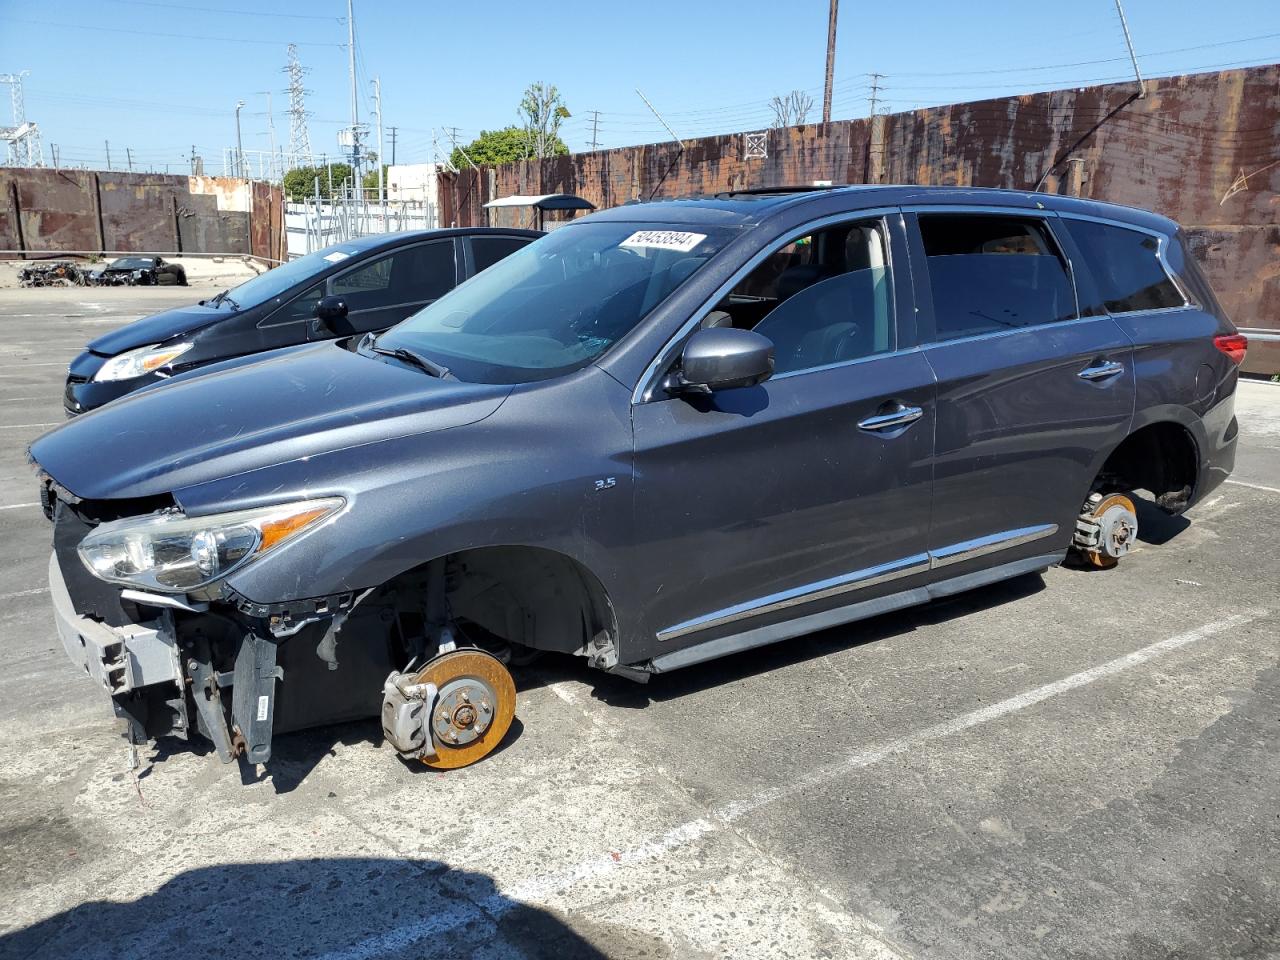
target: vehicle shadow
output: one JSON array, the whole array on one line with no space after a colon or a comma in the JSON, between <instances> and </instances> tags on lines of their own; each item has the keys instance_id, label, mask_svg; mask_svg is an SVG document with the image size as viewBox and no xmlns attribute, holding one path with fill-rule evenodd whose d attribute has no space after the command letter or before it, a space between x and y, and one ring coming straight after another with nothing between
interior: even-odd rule
<instances>
[{"instance_id":1,"label":"vehicle shadow","mask_svg":"<svg viewBox=\"0 0 1280 960\"><path fill-rule=\"evenodd\" d=\"M576 679L593 685L592 696L613 707L642 709L652 702L661 702L856 647L911 633L918 628L951 620L1030 597L1046 588L1042 575L1033 573L908 609L885 614L663 674L644 684L588 670L581 662L568 657L546 662L543 672L547 683L562 679ZM559 676L548 671L561 670Z\"/></svg>"},{"instance_id":2,"label":"vehicle shadow","mask_svg":"<svg viewBox=\"0 0 1280 960\"><path fill-rule=\"evenodd\" d=\"M151 893L130 901L91 900L21 929L0 934L0 958L35 960L147 957L152 960L198 956L261 957L381 958L395 956L434 957L479 955L528 958L602 958L616 955L614 943L623 945L622 956L670 956L664 944L639 931L578 918L570 919L505 897L489 875L457 870L437 860L360 857L352 858L307 858L265 863L242 863L203 867L182 872Z\"/></svg>"}]
</instances>

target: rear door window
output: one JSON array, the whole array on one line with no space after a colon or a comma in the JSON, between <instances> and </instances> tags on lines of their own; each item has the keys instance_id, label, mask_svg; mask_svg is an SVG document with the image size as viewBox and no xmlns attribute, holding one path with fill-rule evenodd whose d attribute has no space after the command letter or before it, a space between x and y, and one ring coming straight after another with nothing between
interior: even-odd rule
<instances>
[{"instance_id":1,"label":"rear door window","mask_svg":"<svg viewBox=\"0 0 1280 960\"><path fill-rule=\"evenodd\" d=\"M1112 314L1181 307L1185 305L1185 299L1158 259L1158 237L1146 232L1067 217L1063 220L1082 256L1103 298L1105 308Z\"/></svg>"},{"instance_id":2,"label":"rear door window","mask_svg":"<svg viewBox=\"0 0 1280 960\"><path fill-rule=\"evenodd\" d=\"M531 238L525 238L506 236L473 236L471 240L472 258L476 274L485 269L531 242Z\"/></svg>"},{"instance_id":3,"label":"rear door window","mask_svg":"<svg viewBox=\"0 0 1280 960\"><path fill-rule=\"evenodd\" d=\"M1074 319L1077 315L1074 290L1064 258L1045 222L1041 218L994 215L941 213L919 215L918 224L926 256L935 320L935 340L948 340Z\"/></svg>"},{"instance_id":4,"label":"rear door window","mask_svg":"<svg viewBox=\"0 0 1280 960\"><path fill-rule=\"evenodd\" d=\"M371 261L333 279L330 292L346 299L351 313L394 306L420 304L437 299L456 285L456 272L453 240L447 239L402 248L389 255Z\"/></svg>"}]
</instances>

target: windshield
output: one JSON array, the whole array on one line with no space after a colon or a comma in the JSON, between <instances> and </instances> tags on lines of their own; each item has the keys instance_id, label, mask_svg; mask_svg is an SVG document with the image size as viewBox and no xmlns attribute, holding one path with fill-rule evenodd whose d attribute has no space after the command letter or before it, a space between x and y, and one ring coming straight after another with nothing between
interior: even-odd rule
<instances>
[{"instance_id":1,"label":"windshield","mask_svg":"<svg viewBox=\"0 0 1280 960\"><path fill-rule=\"evenodd\" d=\"M348 243L334 245L282 264L248 280L230 290L227 296L242 309L255 307L279 296L310 277L362 251Z\"/></svg>"},{"instance_id":2,"label":"windshield","mask_svg":"<svg viewBox=\"0 0 1280 960\"><path fill-rule=\"evenodd\" d=\"M110 263L107 269L143 269L155 266L154 260L148 258L120 258Z\"/></svg>"},{"instance_id":3,"label":"windshield","mask_svg":"<svg viewBox=\"0 0 1280 960\"><path fill-rule=\"evenodd\" d=\"M379 347L405 346L433 359L464 380L495 383L517 383L550 378L587 365L627 333L734 236L734 230L722 227L588 221L559 229L495 264L378 338Z\"/></svg>"}]
</instances>

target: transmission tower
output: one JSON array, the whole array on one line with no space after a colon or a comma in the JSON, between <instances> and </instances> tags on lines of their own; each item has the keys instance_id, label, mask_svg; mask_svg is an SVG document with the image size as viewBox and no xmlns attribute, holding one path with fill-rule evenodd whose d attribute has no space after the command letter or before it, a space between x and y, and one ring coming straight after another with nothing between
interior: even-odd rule
<instances>
[{"instance_id":1,"label":"transmission tower","mask_svg":"<svg viewBox=\"0 0 1280 960\"><path fill-rule=\"evenodd\" d=\"M289 77L289 86L290 146L289 150L291 167L298 167L310 163L311 155L311 147L306 122L309 115L305 107L305 96L308 91L303 87L303 76L310 70L302 66L298 58L296 43L287 45L288 63L284 69Z\"/></svg>"},{"instance_id":2,"label":"transmission tower","mask_svg":"<svg viewBox=\"0 0 1280 960\"><path fill-rule=\"evenodd\" d=\"M24 71L18 74L0 74L0 82L10 86L13 121L12 127L0 127L0 139L7 144L7 164L14 166L27 166L38 167L44 165L40 134L37 124L26 121L23 93L23 80L30 72Z\"/></svg>"}]
</instances>

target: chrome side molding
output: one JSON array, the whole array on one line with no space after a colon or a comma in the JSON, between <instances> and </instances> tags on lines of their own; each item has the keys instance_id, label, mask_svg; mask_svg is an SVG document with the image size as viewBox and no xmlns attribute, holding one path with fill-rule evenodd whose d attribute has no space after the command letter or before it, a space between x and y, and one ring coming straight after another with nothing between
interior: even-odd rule
<instances>
[{"instance_id":1,"label":"chrome side molding","mask_svg":"<svg viewBox=\"0 0 1280 960\"><path fill-rule=\"evenodd\" d=\"M659 631L656 638L661 642L666 642L700 631L831 597L973 559L1052 536L1058 531L1058 524L1044 524L1006 531L958 543L946 547L783 591L745 602L670 626Z\"/></svg>"}]
</instances>

